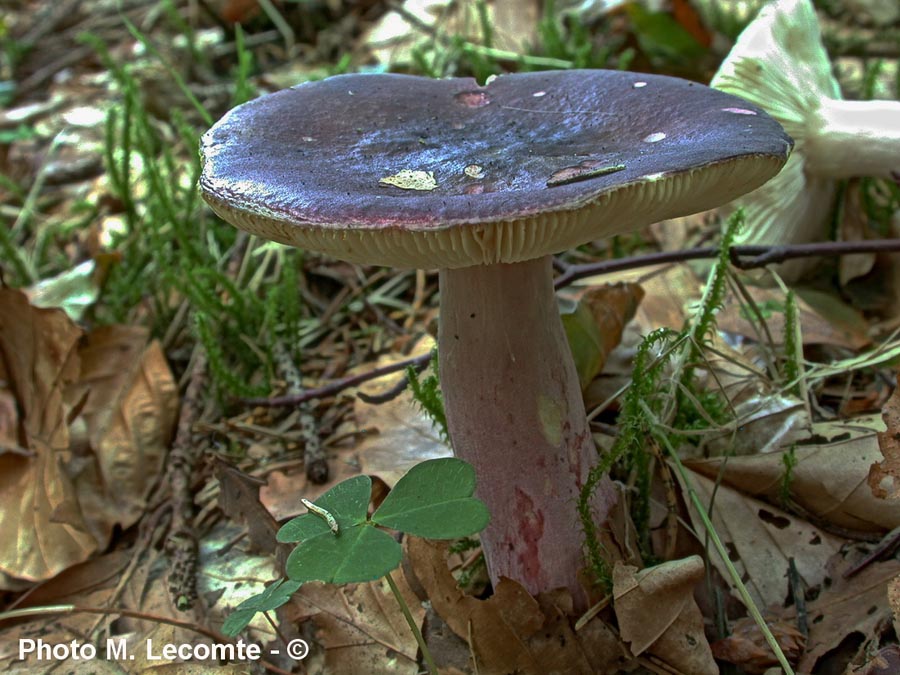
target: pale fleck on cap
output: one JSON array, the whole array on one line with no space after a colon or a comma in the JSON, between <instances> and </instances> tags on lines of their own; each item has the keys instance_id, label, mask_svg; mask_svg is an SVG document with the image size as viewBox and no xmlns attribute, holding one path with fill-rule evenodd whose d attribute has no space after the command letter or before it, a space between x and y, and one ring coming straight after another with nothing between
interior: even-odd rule
<instances>
[{"instance_id":1,"label":"pale fleck on cap","mask_svg":"<svg viewBox=\"0 0 900 675\"><path fill-rule=\"evenodd\" d=\"M261 237L358 263L419 268L452 268L533 259L659 221L719 206L757 187L777 173L787 158L793 143L779 125L760 108L734 96L680 79L618 71L574 70L503 75L482 87L471 79L436 79L394 74L353 74L304 84L254 100L230 111L203 136L201 189L204 199L226 221Z\"/></svg>"}]
</instances>

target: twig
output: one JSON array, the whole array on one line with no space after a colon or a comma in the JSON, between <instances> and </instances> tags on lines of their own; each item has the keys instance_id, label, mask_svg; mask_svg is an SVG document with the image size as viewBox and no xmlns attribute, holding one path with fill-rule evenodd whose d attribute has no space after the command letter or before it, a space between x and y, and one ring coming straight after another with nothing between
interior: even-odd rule
<instances>
[{"instance_id":1,"label":"twig","mask_svg":"<svg viewBox=\"0 0 900 675\"><path fill-rule=\"evenodd\" d=\"M296 408L299 415L300 430L304 446L303 460L307 478L314 484L323 484L328 481L329 469L319 434L314 414L315 403L311 398L298 403ZM282 341L276 340L272 348L276 371L281 379L285 380L287 395L294 396L304 393L300 374L290 354Z\"/></svg>"},{"instance_id":2,"label":"twig","mask_svg":"<svg viewBox=\"0 0 900 675\"><path fill-rule=\"evenodd\" d=\"M169 457L167 482L170 486L172 505L172 519L165 547L171 559L171 567L169 575L169 591L177 608L183 611L189 609L197 598L196 575L198 560L198 546L193 526L194 504L192 492L192 479L200 452L193 440L193 426L200 414L207 377L207 357L204 348L198 347L181 411L175 439Z\"/></svg>"},{"instance_id":3,"label":"twig","mask_svg":"<svg viewBox=\"0 0 900 675\"><path fill-rule=\"evenodd\" d=\"M828 257L848 254L863 253L894 252L900 251L900 239L883 239L842 242L822 242L800 245L767 247L761 246L732 247L729 253L732 264L741 269L749 269L761 267L769 264L782 262L790 259L821 256ZM749 257L745 261L742 257Z\"/></svg>"},{"instance_id":4,"label":"twig","mask_svg":"<svg viewBox=\"0 0 900 675\"><path fill-rule=\"evenodd\" d=\"M751 269L796 258L879 252L900 252L900 239L884 239L850 242L827 242L788 246L764 246L760 245L734 246L729 251L732 264L741 269ZM664 252L587 264L573 265L554 259L554 265L561 273L554 282L555 288L565 287L580 279L596 275L660 264L715 258L720 250L715 247L702 247L679 251ZM243 404L270 407L294 406L309 400L332 395L351 387L400 371L411 365L417 368L424 368L430 360L430 353L339 380L317 388L305 390L294 394L271 398L254 398L240 399Z\"/></svg>"},{"instance_id":5,"label":"twig","mask_svg":"<svg viewBox=\"0 0 900 675\"><path fill-rule=\"evenodd\" d=\"M363 402L373 405L381 405L389 402L393 400L403 392L408 386L409 382L407 378L402 378L398 383L386 391L378 394L368 394L361 391L356 394Z\"/></svg>"},{"instance_id":6,"label":"twig","mask_svg":"<svg viewBox=\"0 0 900 675\"><path fill-rule=\"evenodd\" d=\"M294 406L302 402L317 398L333 395L348 388L388 375L404 370L409 366L418 367L423 367L429 363L431 358L431 352L366 372L337 380L321 387L305 390L297 394L270 398L252 398L240 399L243 404L271 407Z\"/></svg>"},{"instance_id":7,"label":"twig","mask_svg":"<svg viewBox=\"0 0 900 675\"><path fill-rule=\"evenodd\" d=\"M744 270L757 268L791 259L821 256L827 257L858 253L900 252L900 239L883 239L846 242L823 242L808 244L780 246L749 245L730 247L729 254L733 265ZM578 280L591 276L661 264L715 258L719 249L715 247L702 247L676 251L669 251L578 265L571 265L557 260L554 265L562 271L553 284L557 289L567 286Z\"/></svg>"},{"instance_id":8,"label":"twig","mask_svg":"<svg viewBox=\"0 0 900 675\"><path fill-rule=\"evenodd\" d=\"M873 563L877 560L893 553L900 544L900 528L895 528L888 533L884 537L873 550L860 561L845 571L843 574L844 579L854 576Z\"/></svg>"}]
</instances>

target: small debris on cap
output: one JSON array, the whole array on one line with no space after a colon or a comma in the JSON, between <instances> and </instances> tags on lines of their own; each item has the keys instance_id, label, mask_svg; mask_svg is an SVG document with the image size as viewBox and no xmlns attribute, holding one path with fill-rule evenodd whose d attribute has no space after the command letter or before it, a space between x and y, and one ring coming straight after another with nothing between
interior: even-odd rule
<instances>
[{"instance_id":1,"label":"small debris on cap","mask_svg":"<svg viewBox=\"0 0 900 675\"><path fill-rule=\"evenodd\" d=\"M391 186L406 190L430 191L435 189L437 186L433 171L425 171L404 169L395 174L380 179L379 183L384 185Z\"/></svg>"}]
</instances>

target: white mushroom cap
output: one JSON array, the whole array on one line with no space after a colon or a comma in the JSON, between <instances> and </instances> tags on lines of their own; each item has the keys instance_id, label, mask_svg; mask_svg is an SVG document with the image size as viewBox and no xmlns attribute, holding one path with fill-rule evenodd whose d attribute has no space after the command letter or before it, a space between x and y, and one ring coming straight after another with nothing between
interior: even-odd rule
<instances>
[{"instance_id":1,"label":"white mushroom cap","mask_svg":"<svg viewBox=\"0 0 900 675\"><path fill-rule=\"evenodd\" d=\"M763 186L733 203L744 208L748 224L738 237L739 243L784 245L825 239L837 180L857 176L887 177L900 168L900 103L893 101L843 101L822 41L819 24L811 0L778 0L763 8L741 35L710 85L758 104L782 124L795 141L795 150L780 174ZM819 261L811 259L787 262L778 269L784 278L795 280Z\"/></svg>"}]
</instances>

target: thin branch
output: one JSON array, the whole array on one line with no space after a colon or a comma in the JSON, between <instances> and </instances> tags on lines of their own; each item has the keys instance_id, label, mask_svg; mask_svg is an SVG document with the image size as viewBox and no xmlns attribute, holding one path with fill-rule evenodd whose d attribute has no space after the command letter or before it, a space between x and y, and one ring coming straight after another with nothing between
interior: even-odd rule
<instances>
[{"instance_id":1,"label":"thin branch","mask_svg":"<svg viewBox=\"0 0 900 675\"><path fill-rule=\"evenodd\" d=\"M252 398L240 399L243 404L271 407L294 406L311 399L329 396L362 383L404 370L409 366L417 368L424 368L431 361L431 352L375 369L364 373L340 379L318 388L304 390L298 394L271 398Z\"/></svg>"},{"instance_id":2,"label":"thin branch","mask_svg":"<svg viewBox=\"0 0 900 675\"><path fill-rule=\"evenodd\" d=\"M845 242L823 242L807 244L776 246L752 245L732 247L729 251L732 264L743 270L758 268L792 259L822 256L829 257L849 254L887 252L900 252L900 239L882 239ZM578 280L591 276L662 264L714 258L718 255L718 247L701 247L677 251L671 251L578 265L571 265L557 261L556 265L562 272L554 282L557 289L567 286Z\"/></svg>"},{"instance_id":3,"label":"thin branch","mask_svg":"<svg viewBox=\"0 0 900 675\"><path fill-rule=\"evenodd\" d=\"M900 252L900 239L884 239L847 242L826 242L786 246L769 246L757 245L735 246L728 250L732 264L741 269L753 269L795 258L881 252ZM554 267L561 272L553 284L557 290L586 277L661 264L716 258L720 249L716 247L700 247L678 251L670 251L585 264L574 265L555 259ZM309 389L290 395L271 398L256 398L240 399L243 404L270 407L295 406L311 399L333 395L348 388L400 371L411 365L419 369L425 369L432 355L425 354L420 356L332 382L314 389Z\"/></svg>"}]
</instances>

